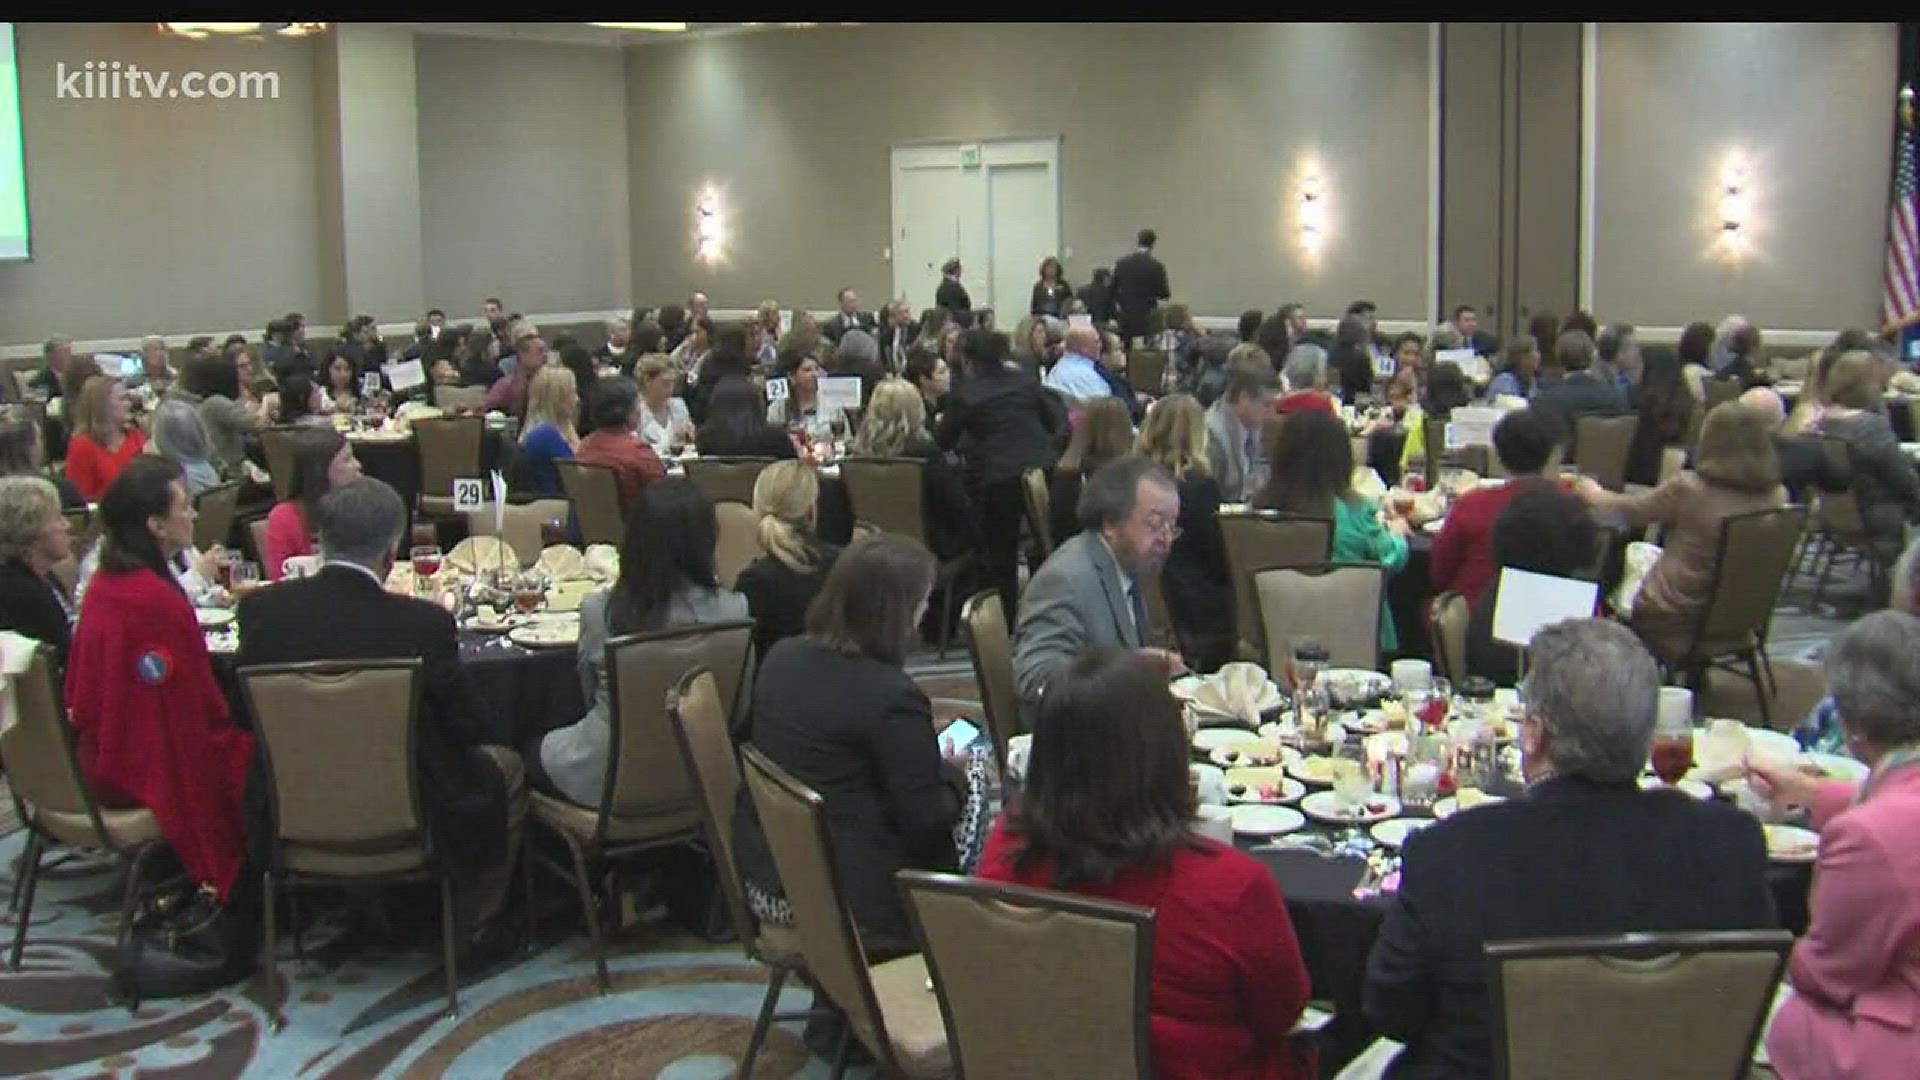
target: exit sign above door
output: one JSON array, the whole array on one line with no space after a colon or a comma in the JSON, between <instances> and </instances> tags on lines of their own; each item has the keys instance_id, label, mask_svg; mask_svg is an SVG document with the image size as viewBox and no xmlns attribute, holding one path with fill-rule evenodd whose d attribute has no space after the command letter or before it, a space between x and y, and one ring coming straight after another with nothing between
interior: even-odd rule
<instances>
[{"instance_id":1,"label":"exit sign above door","mask_svg":"<svg viewBox=\"0 0 1920 1080\"><path fill-rule=\"evenodd\" d=\"M982 162L982 147L978 144L967 144L960 147L960 158L962 168L979 168Z\"/></svg>"}]
</instances>

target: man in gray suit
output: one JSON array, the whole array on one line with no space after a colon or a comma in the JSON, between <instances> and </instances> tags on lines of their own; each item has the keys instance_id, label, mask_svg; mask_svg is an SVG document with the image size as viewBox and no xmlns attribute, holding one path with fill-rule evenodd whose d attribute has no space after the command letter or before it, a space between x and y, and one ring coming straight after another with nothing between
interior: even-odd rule
<instances>
[{"instance_id":1,"label":"man in gray suit","mask_svg":"<svg viewBox=\"0 0 1920 1080\"><path fill-rule=\"evenodd\" d=\"M1255 365L1235 365L1229 372L1227 384L1220 397L1208 411L1208 453L1212 474L1220 486L1223 499L1230 502L1245 501L1265 482L1265 471L1261 441L1263 424L1280 389L1278 378L1270 369Z\"/></svg>"},{"instance_id":2,"label":"man in gray suit","mask_svg":"<svg viewBox=\"0 0 1920 1080\"><path fill-rule=\"evenodd\" d=\"M1164 469L1148 459L1130 455L1103 467L1085 481L1077 508L1083 531L1056 550L1033 577L1022 595L1014 641L1014 666L1024 707L1031 714L1052 676L1087 651L1101 645L1134 648L1172 675L1185 670L1177 653L1145 646L1149 626L1137 579L1158 572L1178 531L1180 500L1174 480Z\"/></svg>"}]
</instances>

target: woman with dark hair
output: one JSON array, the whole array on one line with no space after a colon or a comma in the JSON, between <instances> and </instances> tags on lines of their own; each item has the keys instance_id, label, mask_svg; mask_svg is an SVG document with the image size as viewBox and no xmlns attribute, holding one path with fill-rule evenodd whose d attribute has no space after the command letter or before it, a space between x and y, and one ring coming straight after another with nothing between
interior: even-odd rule
<instances>
[{"instance_id":1,"label":"woman with dark hair","mask_svg":"<svg viewBox=\"0 0 1920 1080\"><path fill-rule=\"evenodd\" d=\"M1294 343L1288 318L1277 314L1266 318L1256 330L1253 341L1265 354L1277 373L1284 367Z\"/></svg>"},{"instance_id":2,"label":"woman with dark hair","mask_svg":"<svg viewBox=\"0 0 1920 1080\"><path fill-rule=\"evenodd\" d=\"M792 440L783 428L768 423L764 394L750 378L739 376L718 381L712 390L704 420L696 430L695 445L700 455L707 457L747 456L792 459L798 456Z\"/></svg>"},{"instance_id":3,"label":"woman with dark hair","mask_svg":"<svg viewBox=\"0 0 1920 1080\"><path fill-rule=\"evenodd\" d=\"M1696 402L1687 386L1678 357L1672 349L1661 346L1651 346L1642 351L1642 376L1633 396L1635 408L1640 418L1629 453L1625 476L1626 482L1650 487L1657 484L1664 449L1684 445Z\"/></svg>"},{"instance_id":4,"label":"woman with dark hair","mask_svg":"<svg viewBox=\"0 0 1920 1080\"><path fill-rule=\"evenodd\" d=\"M1503 397L1530 398L1534 391L1541 358L1538 340L1529 334L1509 339L1502 350L1499 369L1489 384L1486 395L1486 401L1494 402Z\"/></svg>"},{"instance_id":5,"label":"woman with dark hair","mask_svg":"<svg viewBox=\"0 0 1920 1080\"><path fill-rule=\"evenodd\" d=\"M344 352L335 352L327 357L324 368L325 380L323 391L329 404L335 412L352 413L361 395L360 371L352 358Z\"/></svg>"},{"instance_id":6,"label":"woman with dark hair","mask_svg":"<svg viewBox=\"0 0 1920 1080\"><path fill-rule=\"evenodd\" d=\"M1563 327L1559 316L1551 312L1542 311L1534 314L1529 320L1527 334L1536 343L1536 347L1546 347L1557 341L1561 332L1569 327Z\"/></svg>"},{"instance_id":7,"label":"woman with dark hair","mask_svg":"<svg viewBox=\"0 0 1920 1080\"><path fill-rule=\"evenodd\" d=\"M1473 386L1458 365L1450 361L1435 366L1428 379L1425 392L1418 407L1408 410L1405 421L1409 430L1399 462L1403 475L1409 468L1424 469L1426 460L1426 418L1448 419L1454 409L1473 403Z\"/></svg>"},{"instance_id":8,"label":"woman with dark hair","mask_svg":"<svg viewBox=\"0 0 1920 1080\"><path fill-rule=\"evenodd\" d=\"M1382 525L1377 505L1354 492L1351 486L1354 467L1352 446L1343 420L1323 412L1308 410L1269 419L1264 430L1268 461L1286 464L1272 470L1265 486L1252 500L1254 507L1333 520L1334 532L1330 561L1380 564L1389 576L1400 571L1408 561L1410 528L1405 518L1392 514ZM1396 630L1384 597L1381 615L1381 648L1391 654L1398 646Z\"/></svg>"},{"instance_id":9,"label":"woman with dark hair","mask_svg":"<svg viewBox=\"0 0 1920 1080\"><path fill-rule=\"evenodd\" d=\"M40 429L24 409L8 407L0 409L0 477L18 476L45 477L45 460ZM63 510L84 509L88 502L65 476L49 477L56 487Z\"/></svg>"},{"instance_id":10,"label":"woman with dark hair","mask_svg":"<svg viewBox=\"0 0 1920 1080\"><path fill-rule=\"evenodd\" d=\"M670 477L645 488L628 512L621 546L619 579L611 588L589 595L581 606L577 669L589 710L577 723L547 733L526 750L530 784L535 790L585 806L598 806L604 793L610 742L610 703L605 658L607 642L622 635L748 619L749 611L745 597L717 583L715 564L717 525L713 503L685 478Z\"/></svg>"},{"instance_id":11,"label":"woman with dark hair","mask_svg":"<svg viewBox=\"0 0 1920 1080\"><path fill-rule=\"evenodd\" d=\"M66 693L82 774L104 807L142 807L150 810L197 891L181 925L193 925L224 910L241 878L247 850L242 798L254 749L253 736L233 723L191 603L170 572L171 560L192 546L194 513L176 463L145 454L122 471L98 508L103 526L101 566L84 598L66 674Z\"/></svg>"},{"instance_id":12,"label":"woman with dark hair","mask_svg":"<svg viewBox=\"0 0 1920 1080\"><path fill-rule=\"evenodd\" d=\"M1156 912L1150 1021L1155 1075L1163 1080L1215 1080L1226 1077L1285 1080L1313 1074L1311 1061L1301 1061L1290 1036L1312 992L1284 898L1269 870L1251 856L1191 831L1197 808L1188 768L1189 744L1179 705L1163 674L1123 648L1102 648L1078 658L1052 683L1039 709L1023 792L994 827L978 874L984 878L1152 907Z\"/></svg>"},{"instance_id":13,"label":"woman with dark hair","mask_svg":"<svg viewBox=\"0 0 1920 1080\"><path fill-rule=\"evenodd\" d=\"M460 385L491 387L497 383L502 376L500 365L501 346L498 329L477 329L468 336L459 364Z\"/></svg>"},{"instance_id":14,"label":"woman with dark hair","mask_svg":"<svg viewBox=\"0 0 1920 1080\"><path fill-rule=\"evenodd\" d=\"M1032 289L1029 314L1035 316L1064 317L1065 305L1073 299L1073 290L1064 278L1062 263L1056 257L1049 255L1041 262L1038 272L1038 279Z\"/></svg>"},{"instance_id":15,"label":"woman with dark hair","mask_svg":"<svg viewBox=\"0 0 1920 1080\"><path fill-rule=\"evenodd\" d=\"M717 385L724 379L748 379L752 377L754 361L747 353L747 333L740 325L728 325L712 333L712 349L698 363L696 372L688 371L686 376L689 387L686 397L690 414L696 424L704 423L711 398Z\"/></svg>"},{"instance_id":16,"label":"woman with dark hair","mask_svg":"<svg viewBox=\"0 0 1920 1080\"><path fill-rule=\"evenodd\" d=\"M1557 465L1565 437L1552 416L1532 409L1516 409L1503 416L1492 429L1493 448L1508 480L1496 486L1482 486L1461 495L1453 504L1433 545L1430 560L1430 578L1436 592L1457 592L1470 603L1478 601L1497 574L1498 566L1493 557L1493 535L1497 518L1519 495L1535 487L1560 488L1546 473Z\"/></svg>"},{"instance_id":17,"label":"woman with dark hair","mask_svg":"<svg viewBox=\"0 0 1920 1080\"><path fill-rule=\"evenodd\" d=\"M1028 469L1049 469L1055 460L1054 440L1066 427L1066 409L1058 396L1042 387L1035 378L1007 365L1009 349L1006 336L997 332L977 328L963 335L959 346L969 377L947 395L936 438L942 450L960 450L971 501L979 517L986 581L1000 590L1009 625L1014 625L1018 590L1017 574L1020 527L1025 511L1023 476Z\"/></svg>"},{"instance_id":18,"label":"woman with dark hair","mask_svg":"<svg viewBox=\"0 0 1920 1080\"><path fill-rule=\"evenodd\" d=\"M1338 375L1342 399L1349 403L1356 402L1360 394L1370 394L1375 376L1375 367L1371 347L1371 331L1364 315L1351 313L1342 317L1336 328L1334 343L1328 362Z\"/></svg>"},{"instance_id":19,"label":"woman with dark hair","mask_svg":"<svg viewBox=\"0 0 1920 1080\"><path fill-rule=\"evenodd\" d=\"M328 492L360 476L362 469L347 439L330 426L312 426L294 433L293 473L287 499L274 507L267 519L263 572L269 582L282 579L286 558L314 554L320 501Z\"/></svg>"},{"instance_id":20,"label":"woman with dark hair","mask_svg":"<svg viewBox=\"0 0 1920 1080\"><path fill-rule=\"evenodd\" d=\"M770 403L765 417L768 424L787 429L798 427L806 431L811 439L819 439L830 435L831 419L840 415L839 411L822 412L819 407L819 391L823 370L820 361L812 354L798 353L784 356L780 363L780 377L786 380L787 395Z\"/></svg>"},{"instance_id":21,"label":"woman with dark hair","mask_svg":"<svg viewBox=\"0 0 1920 1080\"><path fill-rule=\"evenodd\" d=\"M1113 277L1111 269L1107 267L1098 267L1092 273L1090 283L1078 290L1077 297L1096 326L1102 326L1112 321L1114 312L1112 281Z\"/></svg>"},{"instance_id":22,"label":"woman with dark hair","mask_svg":"<svg viewBox=\"0 0 1920 1080\"><path fill-rule=\"evenodd\" d=\"M937 307L949 312L958 312L971 310L971 299L961 280L962 268L961 261L956 256L945 261L941 267L942 279L936 290L935 303Z\"/></svg>"},{"instance_id":23,"label":"woman with dark hair","mask_svg":"<svg viewBox=\"0 0 1920 1080\"><path fill-rule=\"evenodd\" d=\"M636 319L633 324L630 345L621 364L622 374L632 376L636 364L644 357L669 351L665 346L666 335L661 326L651 319Z\"/></svg>"},{"instance_id":24,"label":"woman with dark hair","mask_svg":"<svg viewBox=\"0 0 1920 1080\"><path fill-rule=\"evenodd\" d=\"M953 386L951 369L947 361L932 351L916 347L909 352L901 371L901 377L913 386L922 395L930 433L937 429L945 400Z\"/></svg>"},{"instance_id":25,"label":"woman with dark hair","mask_svg":"<svg viewBox=\"0 0 1920 1080\"><path fill-rule=\"evenodd\" d=\"M1082 531L1076 509L1084 479L1100 468L1129 454L1134 440L1134 428L1126 405L1116 397L1102 397L1089 402L1082 410L1067 447L1057 462L1050 476L1049 504L1053 544L1058 546Z\"/></svg>"},{"instance_id":26,"label":"woman with dark hair","mask_svg":"<svg viewBox=\"0 0 1920 1080\"><path fill-rule=\"evenodd\" d=\"M1525 486L1497 515L1491 529L1491 569L1484 589L1476 596L1468 596L1471 607L1466 640L1466 664L1470 673L1492 679L1500 686L1517 684L1519 649L1493 641L1493 617L1498 601L1499 570L1509 568L1565 578L1584 576L1594 567L1601 534L1593 514L1580 499L1550 481ZM1526 415L1526 409L1510 415Z\"/></svg>"},{"instance_id":27,"label":"woman with dark hair","mask_svg":"<svg viewBox=\"0 0 1920 1080\"><path fill-rule=\"evenodd\" d=\"M660 307L655 314L655 320L663 335L664 352L672 353L684 341L690 329L686 311L681 305L670 303Z\"/></svg>"},{"instance_id":28,"label":"woman with dark hair","mask_svg":"<svg viewBox=\"0 0 1920 1080\"><path fill-rule=\"evenodd\" d=\"M319 425L331 426L331 417L316 411L322 396L306 371L293 371L280 380L280 387L268 406L270 414L279 425Z\"/></svg>"},{"instance_id":29,"label":"woman with dark hair","mask_svg":"<svg viewBox=\"0 0 1920 1080\"><path fill-rule=\"evenodd\" d=\"M593 388L599 381L599 370L591 353L575 339L570 336L562 335L556 339L554 347L562 367L573 373L577 399L582 402L591 400ZM590 419L584 410L579 410L575 420L575 433L583 437L591 432Z\"/></svg>"},{"instance_id":30,"label":"woman with dark hair","mask_svg":"<svg viewBox=\"0 0 1920 1080\"><path fill-rule=\"evenodd\" d=\"M258 414L245 403L240 371L231 360L224 358L198 358L187 361L182 372L180 386L199 398L198 411L206 428L213 461L227 475L236 475L246 457L246 436L258 430L260 423Z\"/></svg>"}]
</instances>

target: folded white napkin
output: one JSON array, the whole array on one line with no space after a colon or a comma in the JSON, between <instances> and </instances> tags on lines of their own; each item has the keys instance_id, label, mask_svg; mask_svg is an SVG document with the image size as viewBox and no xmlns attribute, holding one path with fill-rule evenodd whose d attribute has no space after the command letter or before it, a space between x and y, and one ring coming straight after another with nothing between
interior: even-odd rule
<instances>
[{"instance_id":1,"label":"folded white napkin","mask_svg":"<svg viewBox=\"0 0 1920 1080\"><path fill-rule=\"evenodd\" d=\"M1234 662L1223 666L1213 675L1182 684L1174 692L1189 702L1200 720L1221 723L1257 724L1262 712L1279 706L1283 700L1280 689L1257 664Z\"/></svg>"}]
</instances>

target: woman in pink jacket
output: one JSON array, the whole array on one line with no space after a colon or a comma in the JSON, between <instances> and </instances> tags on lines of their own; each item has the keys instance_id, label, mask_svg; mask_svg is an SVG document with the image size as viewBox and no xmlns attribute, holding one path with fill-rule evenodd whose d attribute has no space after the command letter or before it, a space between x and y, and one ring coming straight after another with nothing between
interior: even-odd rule
<instances>
[{"instance_id":1,"label":"woman in pink jacket","mask_svg":"<svg viewBox=\"0 0 1920 1080\"><path fill-rule=\"evenodd\" d=\"M1912 839L1920 825L1920 617L1884 610L1854 623L1832 646L1825 667L1850 752L1872 768L1861 786L1812 779L1791 768L1749 767L1778 803L1808 806L1821 838L1811 899L1812 923L1794 948L1787 976L1794 993L1774 1019L1766 1046L1781 1080L1908 1080L1920 1074L1920 849Z\"/></svg>"}]
</instances>

